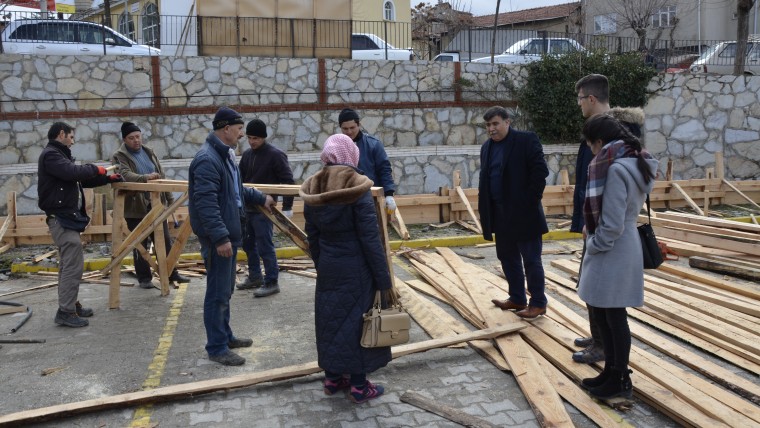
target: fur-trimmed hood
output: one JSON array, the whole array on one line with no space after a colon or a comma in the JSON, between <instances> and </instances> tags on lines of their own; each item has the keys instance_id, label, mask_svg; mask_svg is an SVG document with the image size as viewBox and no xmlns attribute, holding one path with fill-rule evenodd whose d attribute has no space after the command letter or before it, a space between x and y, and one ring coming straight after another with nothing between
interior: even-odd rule
<instances>
[{"instance_id":1,"label":"fur-trimmed hood","mask_svg":"<svg viewBox=\"0 0 760 428\"><path fill-rule=\"evenodd\" d=\"M613 117L619 121L637 125L640 127L644 125L645 121L645 115L643 109L638 107L614 107L609 110L609 114Z\"/></svg>"},{"instance_id":2,"label":"fur-trimmed hood","mask_svg":"<svg viewBox=\"0 0 760 428\"><path fill-rule=\"evenodd\" d=\"M299 194L305 204L315 206L334 204L350 204L355 202L371 188L374 183L367 177L359 173L355 168L345 165L329 165L324 167L314 175L306 179L299 190Z\"/></svg>"}]
</instances>

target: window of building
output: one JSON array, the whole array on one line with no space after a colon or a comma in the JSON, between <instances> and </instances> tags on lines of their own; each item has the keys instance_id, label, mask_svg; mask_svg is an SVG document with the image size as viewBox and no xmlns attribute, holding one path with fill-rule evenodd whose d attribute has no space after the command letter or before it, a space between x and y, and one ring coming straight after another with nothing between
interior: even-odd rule
<instances>
[{"instance_id":1,"label":"window of building","mask_svg":"<svg viewBox=\"0 0 760 428\"><path fill-rule=\"evenodd\" d=\"M617 32L617 19L616 14L609 14L605 15L600 15L594 16L594 34L613 34Z\"/></svg>"},{"instance_id":2,"label":"window of building","mask_svg":"<svg viewBox=\"0 0 760 428\"><path fill-rule=\"evenodd\" d=\"M119 16L118 21L118 32L133 40L137 39L136 38L134 21L132 19L129 13L125 11Z\"/></svg>"},{"instance_id":3,"label":"window of building","mask_svg":"<svg viewBox=\"0 0 760 428\"><path fill-rule=\"evenodd\" d=\"M153 47L160 48L160 39L159 18L158 9L155 3L147 3L144 9L142 17L142 31L143 43Z\"/></svg>"},{"instance_id":4,"label":"window of building","mask_svg":"<svg viewBox=\"0 0 760 428\"><path fill-rule=\"evenodd\" d=\"M666 6L653 13L652 18L652 28L670 27L674 26L676 22L676 5L672 6Z\"/></svg>"},{"instance_id":5,"label":"window of building","mask_svg":"<svg viewBox=\"0 0 760 428\"><path fill-rule=\"evenodd\" d=\"M390 21L395 21L395 7L392 1L385 1L383 7L383 15L385 20Z\"/></svg>"}]
</instances>

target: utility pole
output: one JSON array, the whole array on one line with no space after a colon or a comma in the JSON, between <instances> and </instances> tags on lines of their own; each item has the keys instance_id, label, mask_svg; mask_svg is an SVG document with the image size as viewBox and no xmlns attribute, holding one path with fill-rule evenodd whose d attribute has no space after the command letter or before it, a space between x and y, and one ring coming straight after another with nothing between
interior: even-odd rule
<instances>
[{"instance_id":1,"label":"utility pole","mask_svg":"<svg viewBox=\"0 0 760 428\"><path fill-rule=\"evenodd\" d=\"M104 25L108 27L112 27L111 22L111 17L110 0L104 0Z\"/></svg>"},{"instance_id":2,"label":"utility pole","mask_svg":"<svg viewBox=\"0 0 760 428\"><path fill-rule=\"evenodd\" d=\"M48 17L47 0L41 0L39 1L40 5L40 12L41 16L43 19L47 19Z\"/></svg>"}]
</instances>

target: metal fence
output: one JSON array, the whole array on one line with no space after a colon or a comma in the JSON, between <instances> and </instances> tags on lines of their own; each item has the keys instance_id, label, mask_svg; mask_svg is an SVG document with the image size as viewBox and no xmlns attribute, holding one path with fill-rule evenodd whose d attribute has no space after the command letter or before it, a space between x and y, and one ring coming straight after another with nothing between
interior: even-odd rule
<instances>
[{"instance_id":1,"label":"metal fence","mask_svg":"<svg viewBox=\"0 0 760 428\"><path fill-rule=\"evenodd\" d=\"M602 50L612 53L638 52L659 69L686 68L703 53L706 57L705 64L733 64L732 51L714 53L710 48L724 41L714 40L657 40L569 33L554 33L532 30L496 29L468 27L448 28L440 24L420 25L406 23L304 19L237 17L164 16L114 15L108 21L104 15L94 15L82 19L97 23L110 22L111 27L139 43L161 48L161 55L223 55L301 57L351 57L351 33L367 33L375 35L396 47L413 49L418 59L430 60L442 52L458 52L464 61L491 55L492 45L495 36L495 54L500 54L519 41L526 39L572 39L588 50ZM748 45L747 67L758 66L760 62L760 39L752 36ZM8 31L3 31L0 42L75 43L79 40L21 40ZM15 13L9 12L0 17L0 28L7 26L11 21L34 18L27 13Z\"/></svg>"}]
</instances>

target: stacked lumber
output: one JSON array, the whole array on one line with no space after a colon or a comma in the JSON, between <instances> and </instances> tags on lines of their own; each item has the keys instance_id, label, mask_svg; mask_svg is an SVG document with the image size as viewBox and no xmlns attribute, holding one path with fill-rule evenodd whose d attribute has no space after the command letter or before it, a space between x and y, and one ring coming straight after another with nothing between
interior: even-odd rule
<instances>
[{"instance_id":1,"label":"stacked lumber","mask_svg":"<svg viewBox=\"0 0 760 428\"><path fill-rule=\"evenodd\" d=\"M630 310L632 335L640 341L663 355L635 345L631 351L631 365L636 396L681 424L697 426L760 426L760 386L708 359L700 352L680 344L646 327L650 325L755 375L760 374L760 337L758 333L760 325L760 293L722 280L702 281L682 275L689 269L665 264L646 278L646 306ZM498 367L511 370L541 424L545 426L570 424L561 401L566 401L602 427L617 424L602 403L595 401L577 386L582 378L595 376L602 367L574 363L571 359L574 338L588 335L588 321L558 299L551 299L547 314L531 323L516 335L499 338L493 343L468 343ZM505 296L506 281L490 272L466 262L448 248L437 248L436 253L416 251L405 254L416 271L426 281L396 281L404 303L419 325L435 338L468 328L449 315L426 314L431 303L423 294L433 297L452 306L466 320L478 329L519 320L515 314L497 309L489 300ZM566 275L560 275L547 270L547 291L580 308L586 307L576 294L572 276L577 274L579 263L575 257L553 261L553 266Z\"/></svg>"}]
</instances>

